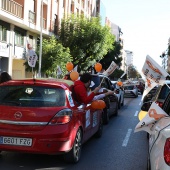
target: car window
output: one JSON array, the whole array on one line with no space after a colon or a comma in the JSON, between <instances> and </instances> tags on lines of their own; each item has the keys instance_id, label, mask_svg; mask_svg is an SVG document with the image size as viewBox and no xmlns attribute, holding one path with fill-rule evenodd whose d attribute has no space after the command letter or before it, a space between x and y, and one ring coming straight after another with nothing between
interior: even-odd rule
<instances>
[{"instance_id":1,"label":"car window","mask_svg":"<svg viewBox=\"0 0 170 170\"><path fill-rule=\"evenodd\" d=\"M65 93L64 89L60 88L52 88L33 86L1 86L0 89L0 94L1 92L0 99L0 104L3 105L13 105L27 107L47 107L64 106L65 104Z\"/></svg>"},{"instance_id":2,"label":"car window","mask_svg":"<svg viewBox=\"0 0 170 170\"><path fill-rule=\"evenodd\" d=\"M160 94L159 92L159 97L157 98L161 99L165 99L168 94L170 90L168 85L165 84L161 89Z\"/></svg>"}]
</instances>

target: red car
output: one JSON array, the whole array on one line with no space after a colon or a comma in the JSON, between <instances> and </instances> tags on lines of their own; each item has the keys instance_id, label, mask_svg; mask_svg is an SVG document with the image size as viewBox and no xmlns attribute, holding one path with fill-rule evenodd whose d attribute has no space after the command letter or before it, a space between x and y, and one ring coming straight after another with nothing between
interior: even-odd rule
<instances>
[{"instance_id":1,"label":"red car","mask_svg":"<svg viewBox=\"0 0 170 170\"><path fill-rule=\"evenodd\" d=\"M39 79L26 79L24 80L12 80L2 84L0 84L0 151L11 151L44 154L59 154L64 153L64 157L66 161L75 163L79 161L81 153L82 144L95 134L99 138L102 134L102 116L103 110L95 110L91 108L89 103L88 107L83 105L76 105L71 95L70 86L74 83L70 80Z\"/></svg>"}]
</instances>

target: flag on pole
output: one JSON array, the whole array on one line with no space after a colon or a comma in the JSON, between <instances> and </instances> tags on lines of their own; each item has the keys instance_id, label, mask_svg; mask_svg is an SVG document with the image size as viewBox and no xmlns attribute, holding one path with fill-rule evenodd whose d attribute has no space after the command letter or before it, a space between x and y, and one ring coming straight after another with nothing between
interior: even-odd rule
<instances>
[{"instance_id":1,"label":"flag on pole","mask_svg":"<svg viewBox=\"0 0 170 170\"><path fill-rule=\"evenodd\" d=\"M61 66L57 66L57 76L62 74L62 71L60 67Z\"/></svg>"},{"instance_id":2,"label":"flag on pole","mask_svg":"<svg viewBox=\"0 0 170 170\"><path fill-rule=\"evenodd\" d=\"M145 131L151 134L151 128L155 122L162 118L166 116L168 116L166 112L164 112L164 110L158 106L154 101L152 104L153 105L151 105L149 110L145 117L136 125L135 130L134 132Z\"/></svg>"},{"instance_id":3,"label":"flag on pole","mask_svg":"<svg viewBox=\"0 0 170 170\"><path fill-rule=\"evenodd\" d=\"M143 94L142 98L142 100L144 96L152 89L157 85L161 85L165 83L166 78L169 74L158 64L148 55L147 54L145 62L142 69L142 72L146 78L145 90Z\"/></svg>"},{"instance_id":4,"label":"flag on pole","mask_svg":"<svg viewBox=\"0 0 170 170\"><path fill-rule=\"evenodd\" d=\"M28 54L28 65L33 68L34 67L35 67L36 62L38 58L36 53L35 52L32 48L30 44L27 42Z\"/></svg>"},{"instance_id":5,"label":"flag on pole","mask_svg":"<svg viewBox=\"0 0 170 170\"><path fill-rule=\"evenodd\" d=\"M125 71L121 76L120 79L123 78L126 73Z\"/></svg>"},{"instance_id":6,"label":"flag on pole","mask_svg":"<svg viewBox=\"0 0 170 170\"><path fill-rule=\"evenodd\" d=\"M78 65L76 65L73 70L74 71L76 71L76 73L78 69Z\"/></svg>"},{"instance_id":7,"label":"flag on pole","mask_svg":"<svg viewBox=\"0 0 170 170\"><path fill-rule=\"evenodd\" d=\"M107 70L102 73L106 76L108 76L113 73L118 66L117 65L113 60L112 62Z\"/></svg>"}]
</instances>

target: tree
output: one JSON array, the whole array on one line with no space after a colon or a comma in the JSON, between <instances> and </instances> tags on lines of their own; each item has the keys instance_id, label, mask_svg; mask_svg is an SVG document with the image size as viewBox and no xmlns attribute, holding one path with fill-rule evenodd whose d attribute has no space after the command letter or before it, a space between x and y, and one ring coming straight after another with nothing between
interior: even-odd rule
<instances>
[{"instance_id":1,"label":"tree","mask_svg":"<svg viewBox=\"0 0 170 170\"><path fill-rule=\"evenodd\" d=\"M118 66L121 66L122 57L121 55L121 51L122 47L120 43L115 41L112 46L113 46L113 49L109 50L107 54L105 55L103 59L100 60L100 62L102 65L103 69L104 69L106 70L110 65L113 60Z\"/></svg>"},{"instance_id":2,"label":"tree","mask_svg":"<svg viewBox=\"0 0 170 170\"><path fill-rule=\"evenodd\" d=\"M128 68L128 78L141 78L141 77L140 73L136 70L135 66L131 65L129 65Z\"/></svg>"},{"instance_id":3,"label":"tree","mask_svg":"<svg viewBox=\"0 0 170 170\"><path fill-rule=\"evenodd\" d=\"M96 63L96 61L100 60L104 57L103 56L107 54L108 50L112 49L113 47L112 45L114 41L114 37L111 33L110 28L106 26L101 26L99 17L96 17L86 18L82 16L77 16L73 15L65 19L62 20L61 27L59 31L59 39L64 47L69 47L71 56L73 57L73 61L72 61L74 65L78 65L78 70L84 71L85 70Z\"/></svg>"},{"instance_id":4,"label":"tree","mask_svg":"<svg viewBox=\"0 0 170 170\"><path fill-rule=\"evenodd\" d=\"M43 39L42 46L42 65L41 69L44 74L46 74L47 77L51 76L52 77L56 77L57 64L58 65L61 67L63 74L63 76L66 72L66 68L65 66L67 62L72 60L72 58L70 56L70 52L68 48L63 47L61 43L58 42L54 36L53 36L48 39ZM28 62L25 62L26 68L27 71L31 71L32 68L29 67L27 63ZM38 71L38 66L39 62L37 62L36 64L36 68L35 66L34 71ZM39 54L39 47L37 50L37 54Z\"/></svg>"}]
</instances>

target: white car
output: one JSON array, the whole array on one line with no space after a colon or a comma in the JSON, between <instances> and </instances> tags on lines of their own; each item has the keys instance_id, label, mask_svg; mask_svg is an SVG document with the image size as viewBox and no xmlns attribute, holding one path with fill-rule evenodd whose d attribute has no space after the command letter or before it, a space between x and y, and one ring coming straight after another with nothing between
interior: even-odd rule
<instances>
[{"instance_id":1,"label":"white car","mask_svg":"<svg viewBox=\"0 0 170 170\"><path fill-rule=\"evenodd\" d=\"M149 146L148 159L147 170L170 170L170 116L167 116L160 119L152 126L151 131L149 137ZM169 93L162 107L163 110L169 115L170 115L170 93ZM150 106L149 107L148 103L144 103L142 107L146 109L146 111L148 110Z\"/></svg>"},{"instance_id":2,"label":"white car","mask_svg":"<svg viewBox=\"0 0 170 170\"><path fill-rule=\"evenodd\" d=\"M118 98L118 109L122 108L120 107L124 105L124 90L122 86L121 88L118 84L117 86L117 81L111 81L113 85L115 93Z\"/></svg>"},{"instance_id":3,"label":"white car","mask_svg":"<svg viewBox=\"0 0 170 170\"><path fill-rule=\"evenodd\" d=\"M124 93L125 97L138 97L138 89L136 85L130 84L128 85L124 85L124 86L125 95Z\"/></svg>"}]
</instances>

